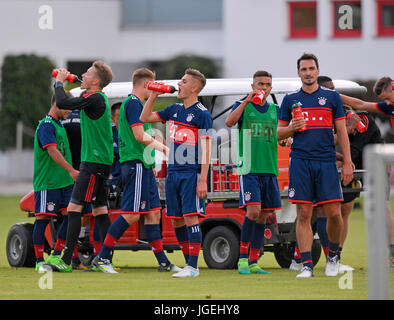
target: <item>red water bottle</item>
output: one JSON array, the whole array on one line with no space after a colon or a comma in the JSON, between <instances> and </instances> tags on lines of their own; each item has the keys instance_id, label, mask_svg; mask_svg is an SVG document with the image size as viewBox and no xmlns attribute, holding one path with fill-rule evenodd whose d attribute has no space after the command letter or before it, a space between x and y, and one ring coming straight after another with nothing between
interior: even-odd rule
<instances>
[{"instance_id":1,"label":"red water bottle","mask_svg":"<svg viewBox=\"0 0 394 320\"><path fill-rule=\"evenodd\" d=\"M264 91L261 90L259 94L255 94L252 100L254 104L261 104L261 103L263 100L265 96L265 95Z\"/></svg>"},{"instance_id":2,"label":"red water bottle","mask_svg":"<svg viewBox=\"0 0 394 320\"><path fill-rule=\"evenodd\" d=\"M367 128L361 120L357 123L356 128L356 129L359 133L363 133L367 131ZM346 116L347 120L349 120L352 115L355 114L353 111L349 111Z\"/></svg>"},{"instance_id":3,"label":"red water bottle","mask_svg":"<svg viewBox=\"0 0 394 320\"><path fill-rule=\"evenodd\" d=\"M175 87L171 85L167 85L155 82L150 81L148 82L147 83L147 88L150 90L166 93L173 93L177 90L176 89Z\"/></svg>"},{"instance_id":4,"label":"red water bottle","mask_svg":"<svg viewBox=\"0 0 394 320\"><path fill-rule=\"evenodd\" d=\"M81 82L81 81L77 76L73 74L69 74L66 79L69 83L70 82L74 83L78 81ZM55 78L57 76L58 72L59 71L53 70L52 73L52 77Z\"/></svg>"},{"instance_id":5,"label":"red water bottle","mask_svg":"<svg viewBox=\"0 0 394 320\"><path fill-rule=\"evenodd\" d=\"M304 115L303 115L301 106L295 105L297 106L293 107L292 114L293 118L304 118ZM306 130L306 125L305 124L304 126L297 131L301 132Z\"/></svg>"}]
</instances>

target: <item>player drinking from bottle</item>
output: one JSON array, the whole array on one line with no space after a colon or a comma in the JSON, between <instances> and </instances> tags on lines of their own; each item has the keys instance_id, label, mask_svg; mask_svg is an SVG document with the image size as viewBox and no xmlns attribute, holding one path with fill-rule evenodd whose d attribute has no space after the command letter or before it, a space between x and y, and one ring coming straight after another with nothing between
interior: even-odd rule
<instances>
[{"instance_id":1,"label":"player drinking from bottle","mask_svg":"<svg viewBox=\"0 0 394 320\"><path fill-rule=\"evenodd\" d=\"M267 214L274 212L274 210L281 209L281 201L279 188L277 180L278 170L277 154L278 142L276 133L277 129L278 108L275 104L266 102L272 88L272 75L265 71L257 71L253 76L252 90L245 100L236 102L226 120L226 124L229 128L236 124L239 131L238 138L238 168L240 191L239 206L246 209L246 215L241 229L240 246L240 258L238 264L238 273L243 274L255 273L260 274L268 274L257 263L260 256L260 250L263 244L265 226ZM263 100L257 99L263 91ZM250 142L245 138L249 136L246 131L250 132ZM244 146L249 143L250 147Z\"/></svg>"},{"instance_id":2,"label":"player drinking from bottle","mask_svg":"<svg viewBox=\"0 0 394 320\"><path fill-rule=\"evenodd\" d=\"M99 227L101 239L105 238L110 223L107 206L107 189L106 184L110 174L113 160L113 140L111 124L110 110L107 97L101 90L112 81L113 74L109 66L100 61L95 61L89 69L82 76L81 89L85 89L86 93L81 97L71 98L66 96L63 85L70 73L64 69L59 69L55 81L55 94L56 102L59 108L69 110L80 109L81 133L81 159L80 172L74 186L70 202L67 209L69 218L66 245L62 256L51 263L55 270L62 272L72 272L71 259L81 228L81 213L86 203L92 203L94 216Z\"/></svg>"},{"instance_id":3,"label":"player drinking from bottle","mask_svg":"<svg viewBox=\"0 0 394 320\"><path fill-rule=\"evenodd\" d=\"M153 105L160 92L152 92L143 109L140 119L144 122L169 122L169 128L170 154L166 182L166 216L172 219L176 236L185 257L186 265L180 272L174 274L173 277L199 277L199 270L197 265L199 253L201 247L202 235L198 217L205 215L205 198L207 194L207 180L210 158L210 135L209 131L212 127L212 118L209 112L198 100L198 95L205 85L206 80L203 74L194 69L187 69L178 86L178 98L183 100L183 104L177 102L158 112L152 112ZM199 151L203 154L199 158Z\"/></svg>"}]
</instances>

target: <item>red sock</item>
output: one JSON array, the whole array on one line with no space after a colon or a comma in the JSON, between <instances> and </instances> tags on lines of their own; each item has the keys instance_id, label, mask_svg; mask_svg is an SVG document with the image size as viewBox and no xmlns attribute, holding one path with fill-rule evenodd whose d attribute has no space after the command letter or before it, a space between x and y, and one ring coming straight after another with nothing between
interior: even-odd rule
<instances>
[{"instance_id":1,"label":"red sock","mask_svg":"<svg viewBox=\"0 0 394 320\"><path fill-rule=\"evenodd\" d=\"M301 263L301 254L298 246L296 244L294 252L294 259L297 263Z\"/></svg>"},{"instance_id":2,"label":"red sock","mask_svg":"<svg viewBox=\"0 0 394 320\"><path fill-rule=\"evenodd\" d=\"M97 255L100 251L102 247L102 243L99 241L95 241L93 242L94 250L94 255Z\"/></svg>"},{"instance_id":3,"label":"red sock","mask_svg":"<svg viewBox=\"0 0 394 320\"><path fill-rule=\"evenodd\" d=\"M179 245L182 251L185 258L187 264L189 257L189 241L185 241L183 242L179 242Z\"/></svg>"},{"instance_id":4,"label":"red sock","mask_svg":"<svg viewBox=\"0 0 394 320\"><path fill-rule=\"evenodd\" d=\"M58 237L53 253L53 255L60 255L65 246L66 240L59 238Z\"/></svg>"},{"instance_id":5,"label":"red sock","mask_svg":"<svg viewBox=\"0 0 394 320\"><path fill-rule=\"evenodd\" d=\"M243 258L248 258L249 248L250 242L242 242L241 240L240 245L240 259Z\"/></svg>"},{"instance_id":6,"label":"red sock","mask_svg":"<svg viewBox=\"0 0 394 320\"><path fill-rule=\"evenodd\" d=\"M257 263L257 262L259 258L260 253L260 249L254 248L250 248L249 259L249 264Z\"/></svg>"},{"instance_id":7,"label":"red sock","mask_svg":"<svg viewBox=\"0 0 394 320\"><path fill-rule=\"evenodd\" d=\"M36 256L37 261L43 261L44 245L34 245L35 256Z\"/></svg>"}]
</instances>

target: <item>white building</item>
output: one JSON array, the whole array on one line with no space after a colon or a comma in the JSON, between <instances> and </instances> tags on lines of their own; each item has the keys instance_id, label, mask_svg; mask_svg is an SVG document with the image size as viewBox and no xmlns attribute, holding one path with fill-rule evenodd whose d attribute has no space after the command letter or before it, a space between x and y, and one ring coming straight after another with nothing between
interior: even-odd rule
<instances>
[{"instance_id":1,"label":"white building","mask_svg":"<svg viewBox=\"0 0 394 320\"><path fill-rule=\"evenodd\" d=\"M292 76L297 76L296 60L304 52L312 52L318 56L320 63L321 73L337 78L352 79L373 79L385 75L393 76L394 66L394 61L392 57L394 50L394 1L365 0L357 1L333 1L327 0L313 1L227 0L224 4L224 23L223 27L224 45L224 57L226 76L249 76L257 69L268 69L275 77Z\"/></svg>"},{"instance_id":2,"label":"white building","mask_svg":"<svg viewBox=\"0 0 394 320\"><path fill-rule=\"evenodd\" d=\"M295 60L305 51L314 53L320 58L322 73L338 78L356 79L370 79L392 72L394 68L392 57L394 50L394 0L303 1L267 0L63 0L1 0L0 5L0 62L8 54L33 53L50 57L58 66L101 59L113 65L116 80L124 80L141 61L166 59L182 53L191 53L206 56L223 61L225 77L248 77L257 69L264 68L270 70L276 77L296 76ZM334 26L341 20L344 27L352 30L334 30Z\"/></svg>"},{"instance_id":3,"label":"white building","mask_svg":"<svg viewBox=\"0 0 394 320\"><path fill-rule=\"evenodd\" d=\"M0 66L6 55L33 54L49 57L57 66L84 69L97 59L101 59L112 66L116 81L129 80L132 72L145 61L159 61L185 53L207 56L221 62L223 69L223 77L250 77L258 69L266 69L276 77L297 77L296 60L304 52L313 52L319 57L321 73L337 79L375 79L384 75L394 75L394 0L318 0L314 1L280 0L79 0L0 0ZM0 178L18 176L11 164L16 162L2 154ZM24 176L32 177L31 170Z\"/></svg>"}]
</instances>

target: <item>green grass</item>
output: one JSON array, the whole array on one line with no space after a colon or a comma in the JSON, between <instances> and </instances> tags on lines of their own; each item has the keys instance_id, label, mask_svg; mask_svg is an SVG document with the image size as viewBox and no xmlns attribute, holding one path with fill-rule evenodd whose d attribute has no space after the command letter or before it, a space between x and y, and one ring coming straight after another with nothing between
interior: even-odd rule
<instances>
[{"instance_id":1,"label":"green grass","mask_svg":"<svg viewBox=\"0 0 394 320\"><path fill-rule=\"evenodd\" d=\"M315 269L315 276L311 279L295 279L296 273L280 268L276 262L272 253L267 253L260 259L259 264L266 270L272 273L268 275L251 275L241 276L237 274L236 270L211 270L205 265L201 252L199 261L200 277L193 279L173 279L169 273L157 273L156 268L156 262L152 253L145 251L136 252L124 251L116 251L113 263L121 268L120 274L114 275L77 271L70 274L53 273L53 290L43 290L39 288L38 283L42 275L29 268L11 268L6 260L5 246L8 230L14 223L29 220L33 223L33 218L26 218L24 213L20 211L18 206L20 197L0 197L0 299L145 299L149 300L174 299L191 299L206 300L217 299L232 300L255 299L263 300L270 299L367 299L366 236L364 216L362 210L355 210L351 216L349 235L342 258L343 263L352 266L356 269L353 273L353 290L339 290L339 277L329 278L324 275L325 260L321 258ZM184 261L181 251L167 254L173 263L183 266ZM390 290L394 293L394 272L390 271Z\"/></svg>"}]
</instances>

